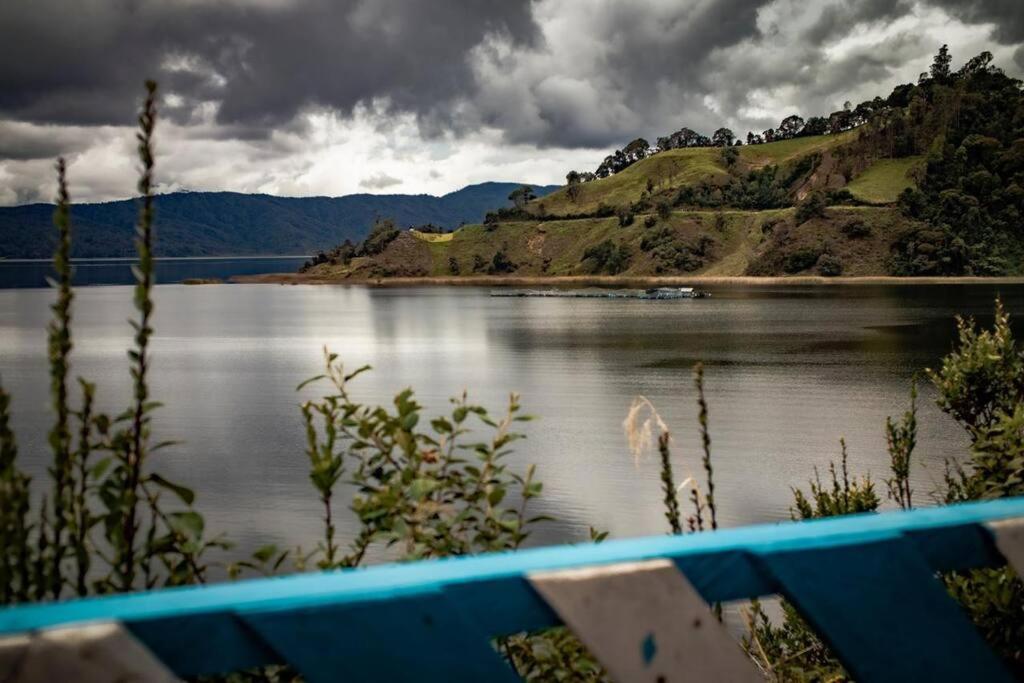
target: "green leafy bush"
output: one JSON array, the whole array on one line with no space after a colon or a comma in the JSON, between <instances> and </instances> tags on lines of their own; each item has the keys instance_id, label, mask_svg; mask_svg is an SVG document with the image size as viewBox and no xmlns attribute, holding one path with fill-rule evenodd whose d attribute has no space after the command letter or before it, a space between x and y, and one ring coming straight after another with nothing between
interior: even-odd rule
<instances>
[{"instance_id":1,"label":"green leafy bush","mask_svg":"<svg viewBox=\"0 0 1024 683\"><path fill-rule=\"evenodd\" d=\"M822 253L819 248L801 248L787 255L784 261L783 268L786 273L793 274L806 270L814 266L817 262Z\"/></svg>"},{"instance_id":2,"label":"green leafy bush","mask_svg":"<svg viewBox=\"0 0 1024 683\"><path fill-rule=\"evenodd\" d=\"M616 211L619 227L627 227L633 223L634 219L634 214L632 210L629 206L621 206Z\"/></svg>"},{"instance_id":3,"label":"green leafy bush","mask_svg":"<svg viewBox=\"0 0 1024 683\"><path fill-rule=\"evenodd\" d=\"M512 262L503 248L500 248L494 255L491 262L489 272L493 274L504 274L512 272L517 268L516 264Z\"/></svg>"},{"instance_id":4,"label":"green leafy bush","mask_svg":"<svg viewBox=\"0 0 1024 683\"><path fill-rule=\"evenodd\" d=\"M821 191L813 191L800 203L796 206L795 216L797 223L800 224L817 217L824 217L827 204L825 196Z\"/></svg>"},{"instance_id":5,"label":"green leafy bush","mask_svg":"<svg viewBox=\"0 0 1024 683\"><path fill-rule=\"evenodd\" d=\"M832 277L841 275L843 270L843 264L841 259L834 255L826 253L821 255L817 262L818 271L820 275Z\"/></svg>"},{"instance_id":6,"label":"green leafy bush","mask_svg":"<svg viewBox=\"0 0 1024 683\"><path fill-rule=\"evenodd\" d=\"M357 247L355 256L371 256L381 254L391 242L398 237L399 231L392 220L388 218L378 218L374 223L369 234L363 242Z\"/></svg>"},{"instance_id":7,"label":"green leafy bush","mask_svg":"<svg viewBox=\"0 0 1024 683\"><path fill-rule=\"evenodd\" d=\"M842 234L851 239L862 239L872 236L872 229L861 219L853 219L843 224L840 228Z\"/></svg>"},{"instance_id":8,"label":"green leafy bush","mask_svg":"<svg viewBox=\"0 0 1024 683\"><path fill-rule=\"evenodd\" d=\"M668 226L664 225L644 236L640 246L642 251L649 253L656 263L655 268L658 273L670 271L691 272L704 266L717 240L704 233L693 242L684 238L675 230Z\"/></svg>"},{"instance_id":9,"label":"green leafy bush","mask_svg":"<svg viewBox=\"0 0 1024 683\"><path fill-rule=\"evenodd\" d=\"M672 204L666 200L659 200L656 205L656 213L659 220L664 221L668 221L672 214Z\"/></svg>"},{"instance_id":10,"label":"green leafy bush","mask_svg":"<svg viewBox=\"0 0 1024 683\"><path fill-rule=\"evenodd\" d=\"M606 240L585 250L582 257L582 261L591 261L595 273L606 272L613 275L620 273L628 268L632 255L628 246L614 243L610 240Z\"/></svg>"}]
</instances>

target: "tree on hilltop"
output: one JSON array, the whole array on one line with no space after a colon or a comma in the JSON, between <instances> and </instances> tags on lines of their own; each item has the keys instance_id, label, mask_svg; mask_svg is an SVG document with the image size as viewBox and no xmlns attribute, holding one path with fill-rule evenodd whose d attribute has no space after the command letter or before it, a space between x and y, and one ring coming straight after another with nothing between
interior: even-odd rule
<instances>
[{"instance_id":1,"label":"tree on hilltop","mask_svg":"<svg viewBox=\"0 0 1024 683\"><path fill-rule=\"evenodd\" d=\"M948 80L951 72L950 67L952 58L948 50L948 46L943 44L936 55L930 68L930 75L933 80L941 83Z\"/></svg>"},{"instance_id":2,"label":"tree on hilltop","mask_svg":"<svg viewBox=\"0 0 1024 683\"><path fill-rule=\"evenodd\" d=\"M802 132L805 126L805 120L797 114L793 114L782 120L776 132L779 139L788 139L796 137Z\"/></svg>"},{"instance_id":3,"label":"tree on hilltop","mask_svg":"<svg viewBox=\"0 0 1024 683\"><path fill-rule=\"evenodd\" d=\"M731 146L735 138L735 135L732 130L723 127L716 130L711 137L713 146L724 147Z\"/></svg>"},{"instance_id":4,"label":"tree on hilltop","mask_svg":"<svg viewBox=\"0 0 1024 683\"><path fill-rule=\"evenodd\" d=\"M523 210L528 202L536 198L535 194L530 186L524 185L511 192L508 198L513 204L517 210Z\"/></svg>"},{"instance_id":5,"label":"tree on hilltop","mask_svg":"<svg viewBox=\"0 0 1024 683\"><path fill-rule=\"evenodd\" d=\"M571 170L566 176L567 190L567 194L572 202L576 202L579 196L581 180L581 174L575 170Z\"/></svg>"}]
</instances>

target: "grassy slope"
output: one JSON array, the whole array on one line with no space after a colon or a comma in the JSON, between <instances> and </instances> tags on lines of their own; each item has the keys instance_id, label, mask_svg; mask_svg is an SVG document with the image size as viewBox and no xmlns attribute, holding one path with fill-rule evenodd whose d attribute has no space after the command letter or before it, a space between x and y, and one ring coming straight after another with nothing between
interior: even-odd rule
<instances>
[{"instance_id":1,"label":"grassy slope","mask_svg":"<svg viewBox=\"0 0 1024 683\"><path fill-rule=\"evenodd\" d=\"M532 204L546 215L566 215L562 219L509 221L488 229L481 225L468 225L449 235L406 233L374 260L357 260L350 269L324 267L323 275L365 277L413 275L452 276L453 262L460 276L484 275L499 249L516 265L515 276L576 276L593 274L593 263L583 260L584 251L606 240L627 248L632 256L625 277L677 273L640 247L645 237L668 227L679 244L696 244L703 235L713 240L702 265L689 274L710 276L783 275L789 255L801 249L827 253L841 260L845 275L884 275L893 239L909 225L893 207L831 207L826 216L797 224L793 209L758 211L727 210L675 211L667 221L659 220L651 227L645 227L646 215L638 215L632 226L620 227L616 218L579 218L573 216L596 210L599 204L615 206L639 199L651 179L656 193L703 180L728 179L729 173L721 161L721 150L716 147L666 151L636 164L614 176L582 184L579 200L571 203L562 189ZM740 148L739 171L792 161L813 153L830 150L853 140L857 133L852 131L840 135L803 138ZM855 180L856 196L869 203L890 204L911 181L907 173L917 159L874 162ZM867 236L849 237L843 227L856 221L868 227ZM817 274L814 265L801 274Z\"/></svg>"},{"instance_id":2,"label":"grassy slope","mask_svg":"<svg viewBox=\"0 0 1024 683\"><path fill-rule=\"evenodd\" d=\"M777 164L813 153L833 149L854 140L858 133L855 129L840 134L805 137L758 145L739 147L741 159L753 167L760 167L770 164Z\"/></svg>"},{"instance_id":3,"label":"grassy slope","mask_svg":"<svg viewBox=\"0 0 1024 683\"><path fill-rule=\"evenodd\" d=\"M665 151L639 162L612 176L582 184L576 202L571 201L565 189L558 190L534 203L535 210L548 215L567 216L592 213L602 204L614 207L637 201L647 189L648 180L652 181L655 192L703 181L726 180L730 174L722 161L720 148L688 148ZM739 147L741 168L758 168L791 160L815 152L833 148L851 141L856 132L850 131L839 135L806 137L760 145Z\"/></svg>"},{"instance_id":4,"label":"grassy slope","mask_svg":"<svg viewBox=\"0 0 1024 683\"><path fill-rule=\"evenodd\" d=\"M923 157L909 157L898 159L885 159L877 160L861 174L852 180L847 188L856 199L871 204L886 204L895 202L902 191L915 184L911 176L912 170L922 162Z\"/></svg>"},{"instance_id":5,"label":"grassy slope","mask_svg":"<svg viewBox=\"0 0 1024 683\"><path fill-rule=\"evenodd\" d=\"M557 191L535 204L538 210L549 215L568 216L595 212L600 204L615 207L636 201L647 188L648 179L652 180L657 190L673 187L679 187L706 179L726 178L728 173L722 163L720 150L715 148L693 148L666 151L639 162L614 175L582 184L576 202L571 201L565 189Z\"/></svg>"},{"instance_id":6,"label":"grassy slope","mask_svg":"<svg viewBox=\"0 0 1024 683\"><path fill-rule=\"evenodd\" d=\"M474 271L475 256L488 265L500 248L516 266L515 275L593 275L592 265L582 259L587 249L605 240L627 247L633 255L624 276L644 276L673 273L658 269L658 261L640 248L644 237L667 226L684 242L692 242L702 235L709 235L714 241L705 265L690 272L695 275L721 276L760 275L783 275L787 256L797 250L827 251L841 260L846 275L877 275L886 273L886 263L893 238L908 225L904 218L892 207L830 207L825 218L816 218L797 226L793 209L758 211L679 211L648 229L641 218L623 229L614 218L569 219L543 222L524 221L503 223L490 231L479 225L463 227L447 241L408 238L375 262L399 270L413 262L421 264L420 274L442 277L451 275L451 259L457 263L460 276L486 274L486 269ZM842 227L857 220L868 227L869 235L852 238L845 234ZM367 277L364 261L351 272L356 277ZM813 266L802 274L817 274Z\"/></svg>"}]
</instances>

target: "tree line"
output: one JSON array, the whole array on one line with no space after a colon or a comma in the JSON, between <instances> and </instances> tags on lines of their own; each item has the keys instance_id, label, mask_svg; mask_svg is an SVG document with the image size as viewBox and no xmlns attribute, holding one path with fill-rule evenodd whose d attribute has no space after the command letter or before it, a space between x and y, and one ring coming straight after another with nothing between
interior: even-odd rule
<instances>
[{"instance_id":1,"label":"tree line","mask_svg":"<svg viewBox=\"0 0 1024 683\"><path fill-rule=\"evenodd\" d=\"M930 71L920 74L917 86L911 83L897 86L887 98L877 97L854 105L849 101L844 102L843 107L825 116L812 116L806 119L797 113L785 116L776 128L770 127L760 132L748 131L745 138L746 145L762 144L802 137L837 134L860 127L879 115L908 105L915 87L925 87L933 83L946 83L965 70L975 70L992 59L991 53L985 52L969 61L961 71L954 74L950 70L951 57L947 46L943 45L936 56ZM685 126L676 131L658 138L653 146L644 138L639 137L605 157L594 172L571 170L566 177L567 184L571 185L613 175L639 161L666 150L687 148L739 146L745 143L730 128L720 126L710 137Z\"/></svg>"}]
</instances>

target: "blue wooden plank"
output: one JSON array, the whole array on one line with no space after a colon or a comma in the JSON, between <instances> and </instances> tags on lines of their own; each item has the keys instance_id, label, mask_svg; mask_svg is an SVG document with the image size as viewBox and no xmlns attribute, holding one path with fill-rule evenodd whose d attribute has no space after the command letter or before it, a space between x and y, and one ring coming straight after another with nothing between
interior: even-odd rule
<instances>
[{"instance_id":1,"label":"blue wooden plank","mask_svg":"<svg viewBox=\"0 0 1024 683\"><path fill-rule=\"evenodd\" d=\"M449 681L515 683L519 679L491 645L488 634L464 615L456 603L439 592L426 592L360 604L332 605L283 611L274 610L246 613L242 618L279 652L311 683L333 683L337 681L385 681L397 683L445 682Z\"/></svg>"},{"instance_id":2,"label":"blue wooden plank","mask_svg":"<svg viewBox=\"0 0 1024 683\"><path fill-rule=\"evenodd\" d=\"M1013 678L946 591L911 540L895 534L889 538L809 549L777 549L760 557L779 584L779 591L789 599L839 658L855 680L865 683L901 683L912 680L958 683L966 680L1012 682Z\"/></svg>"},{"instance_id":3,"label":"blue wooden plank","mask_svg":"<svg viewBox=\"0 0 1024 683\"><path fill-rule=\"evenodd\" d=\"M993 561L990 551L981 552L973 536L963 547L958 546L967 536L959 529L950 539L948 529L998 519L1024 516L1024 497L912 511L852 516L803 522L752 526L686 536L659 536L609 541L596 545L556 546L505 553L375 567L367 570L342 571L253 580L211 586L168 589L141 594L98 597L55 604L26 605L0 610L0 634L100 618L129 620L201 613L231 607L277 603L314 604L323 599L348 600L377 591L402 587L454 585L475 580L499 581L533 572L596 564L632 561L665 557L677 560L729 552L747 552L781 543L810 548L856 532L866 537L899 531L936 547L948 538L954 545L941 558L957 557L964 566L986 566ZM723 600L744 597L750 576L743 572L736 585L722 584L706 599ZM689 577L695 585L701 585L700 577Z\"/></svg>"},{"instance_id":4,"label":"blue wooden plank","mask_svg":"<svg viewBox=\"0 0 1024 683\"><path fill-rule=\"evenodd\" d=\"M214 613L128 621L126 625L130 632L143 643L180 678L244 669L283 662L283 658L264 642L261 637L233 613L223 611Z\"/></svg>"},{"instance_id":5,"label":"blue wooden plank","mask_svg":"<svg viewBox=\"0 0 1024 683\"><path fill-rule=\"evenodd\" d=\"M270 655L233 616L254 609L282 611L330 605L353 605L437 590L460 599L459 604L478 613L481 628L493 635L557 624L554 614L527 585L523 577L532 572L663 557L673 559L707 601L723 601L774 593L774 585L751 562L749 557L802 549L812 552L834 546L870 542L904 534L918 546L933 570L986 566L1002 562L983 532L978 531L978 522L1024 516L1024 498L949 507L750 527L679 537L661 536L605 542L598 545L561 546L474 557L381 566L363 570L321 573L72 601L58 604L15 607L0 611L0 634L99 619L121 619L151 647L160 648L159 635L164 629L191 623L216 625L216 638L229 651L178 655L190 663L182 675L219 671L230 661L239 667L260 664ZM170 644L160 652L172 652Z\"/></svg>"},{"instance_id":6,"label":"blue wooden plank","mask_svg":"<svg viewBox=\"0 0 1024 683\"><path fill-rule=\"evenodd\" d=\"M904 534L912 540L926 559L930 566L945 571L957 571L984 566L998 566L1004 563L991 535L983 524L972 523L945 527L938 533L934 528L919 531L909 530Z\"/></svg>"}]
</instances>

